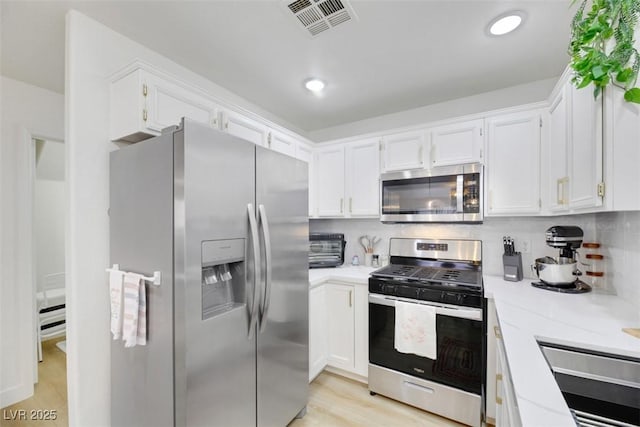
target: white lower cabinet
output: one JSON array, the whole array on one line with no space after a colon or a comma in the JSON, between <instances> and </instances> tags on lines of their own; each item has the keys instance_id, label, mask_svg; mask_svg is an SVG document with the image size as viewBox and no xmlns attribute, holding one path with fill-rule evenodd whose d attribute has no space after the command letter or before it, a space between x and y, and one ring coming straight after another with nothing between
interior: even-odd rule
<instances>
[{"instance_id":1,"label":"white lower cabinet","mask_svg":"<svg viewBox=\"0 0 640 427\"><path fill-rule=\"evenodd\" d=\"M328 352L328 343L326 289L324 284L322 284L309 290L309 381L311 381L327 366Z\"/></svg>"},{"instance_id":2,"label":"white lower cabinet","mask_svg":"<svg viewBox=\"0 0 640 427\"><path fill-rule=\"evenodd\" d=\"M498 330L495 308L495 304L493 299L487 299L487 350L486 381L486 409L486 423L496 425L496 388L498 380L496 374L496 342L497 338L496 334Z\"/></svg>"},{"instance_id":3,"label":"white lower cabinet","mask_svg":"<svg viewBox=\"0 0 640 427\"><path fill-rule=\"evenodd\" d=\"M314 378L327 366L338 369L344 374L353 374L356 379L366 378L368 374L368 290L366 284L353 284L337 282L328 282L310 289L309 320L309 377L310 381Z\"/></svg>"},{"instance_id":4,"label":"white lower cabinet","mask_svg":"<svg viewBox=\"0 0 640 427\"><path fill-rule=\"evenodd\" d=\"M334 367L350 371L355 370L355 311L354 302L355 292L354 285L335 283L326 283L326 292L328 327L328 364Z\"/></svg>"},{"instance_id":5,"label":"white lower cabinet","mask_svg":"<svg viewBox=\"0 0 640 427\"><path fill-rule=\"evenodd\" d=\"M490 299L488 326L487 377L487 417L490 417L490 408L495 417L495 427L517 427L522 426L514 388L511 378L508 365L504 346L499 325L495 313L495 307ZM493 365L493 379L489 376ZM490 355L489 350L493 347L494 352ZM493 312L493 321L491 318L491 312ZM491 390L489 384L493 382ZM493 393L493 399L491 400L491 393ZM490 357L495 357L493 361Z\"/></svg>"}]
</instances>

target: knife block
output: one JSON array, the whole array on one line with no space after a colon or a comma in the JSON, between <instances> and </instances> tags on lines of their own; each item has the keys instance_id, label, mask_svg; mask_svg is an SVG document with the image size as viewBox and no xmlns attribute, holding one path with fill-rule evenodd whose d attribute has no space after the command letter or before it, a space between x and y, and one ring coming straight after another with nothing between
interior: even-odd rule
<instances>
[{"instance_id":1,"label":"knife block","mask_svg":"<svg viewBox=\"0 0 640 427\"><path fill-rule=\"evenodd\" d=\"M504 272L503 276L504 280L511 281L521 281L523 278L522 257L520 252L518 252L513 255L509 255L503 254L503 262Z\"/></svg>"}]
</instances>

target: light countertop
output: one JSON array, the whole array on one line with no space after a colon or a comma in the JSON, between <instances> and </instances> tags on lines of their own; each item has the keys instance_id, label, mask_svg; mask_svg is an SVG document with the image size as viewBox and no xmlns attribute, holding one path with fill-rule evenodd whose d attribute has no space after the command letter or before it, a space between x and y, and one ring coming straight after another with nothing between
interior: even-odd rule
<instances>
[{"instance_id":1,"label":"light countertop","mask_svg":"<svg viewBox=\"0 0 640 427\"><path fill-rule=\"evenodd\" d=\"M532 287L530 278L519 282L508 282L497 276L484 276L485 297L494 299L512 381L514 385L519 412L524 426L559 426L576 427L572 417L537 342L542 341L603 352L640 358L640 340L622 332L622 328L640 328L640 309L620 297L595 291L584 294L562 294ZM314 287L328 280L332 280L358 284L367 284L368 276L375 268L345 266L336 268L308 270L310 286Z\"/></svg>"},{"instance_id":2,"label":"light countertop","mask_svg":"<svg viewBox=\"0 0 640 427\"><path fill-rule=\"evenodd\" d=\"M506 282L501 277L484 276L485 297L494 299L502 336L520 415L524 426L576 426L537 342L540 341L640 358L640 340L622 332L622 328L640 327L640 309L617 296L600 293L596 290L585 294L562 294L532 287L530 279L519 282Z\"/></svg>"},{"instance_id":3,"label":"light countertop","mask_svg":"<svg viewBox=\"0 0 640 427\"><path fill-rule=\"evenodd\" d=\"M319 268L309 269L309 283L312 288L326 281L331 280L357 284L367 285L369 276L371 272L377 269L372 267L344 265L344 266L332 268Z\"/></svg>"}]
</instances>

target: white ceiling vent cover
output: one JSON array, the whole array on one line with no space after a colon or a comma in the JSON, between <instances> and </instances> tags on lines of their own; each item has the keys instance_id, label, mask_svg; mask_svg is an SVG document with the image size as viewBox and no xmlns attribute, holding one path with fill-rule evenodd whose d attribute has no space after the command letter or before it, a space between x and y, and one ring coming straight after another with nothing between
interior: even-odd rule
<instances>
[{"instance_id":1,"label":"white ceiling vent cover","mask_svg":"<svg viewBox=\"0 0 640 427\"><path fill-rule=\"evenodd\" d=\"M289 15L293 15L298 25L305 29L309 33L314 36L346 22L357 20L357 17L347 0L285 0L284 4Z\"/></svg>"}]
</instances>

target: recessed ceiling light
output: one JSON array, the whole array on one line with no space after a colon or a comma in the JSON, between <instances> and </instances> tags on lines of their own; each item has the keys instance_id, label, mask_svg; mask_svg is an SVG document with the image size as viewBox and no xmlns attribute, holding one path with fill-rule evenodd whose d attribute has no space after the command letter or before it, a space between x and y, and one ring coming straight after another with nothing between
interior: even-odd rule
<instances>
[{"instance_id":1,"label":"recessed ceiling light","mask_svg":"<svg viewBox=\"0 0 640 427\"><path fill-rule=\"evenodd\" d=\"M510 12L497 17L489 23L489 30L488 30L491 35L498 36L504 35L513 31L520 26L523 20L524 16L523 12Z\"/></svg>"},{"instance_id":2,"label":"recessed ceiling light","mask_svg":"<svg viewBox=\"0 0 640 427\"><path fill-rule=\"evenodd\" d=\"M308 79L305 83L305 86L308 90L312 92L317 93L321 92L324 88L325 87L325 83L321 80L314 78L310 78L312 79Z\"/></svg>"}]
</instances>

